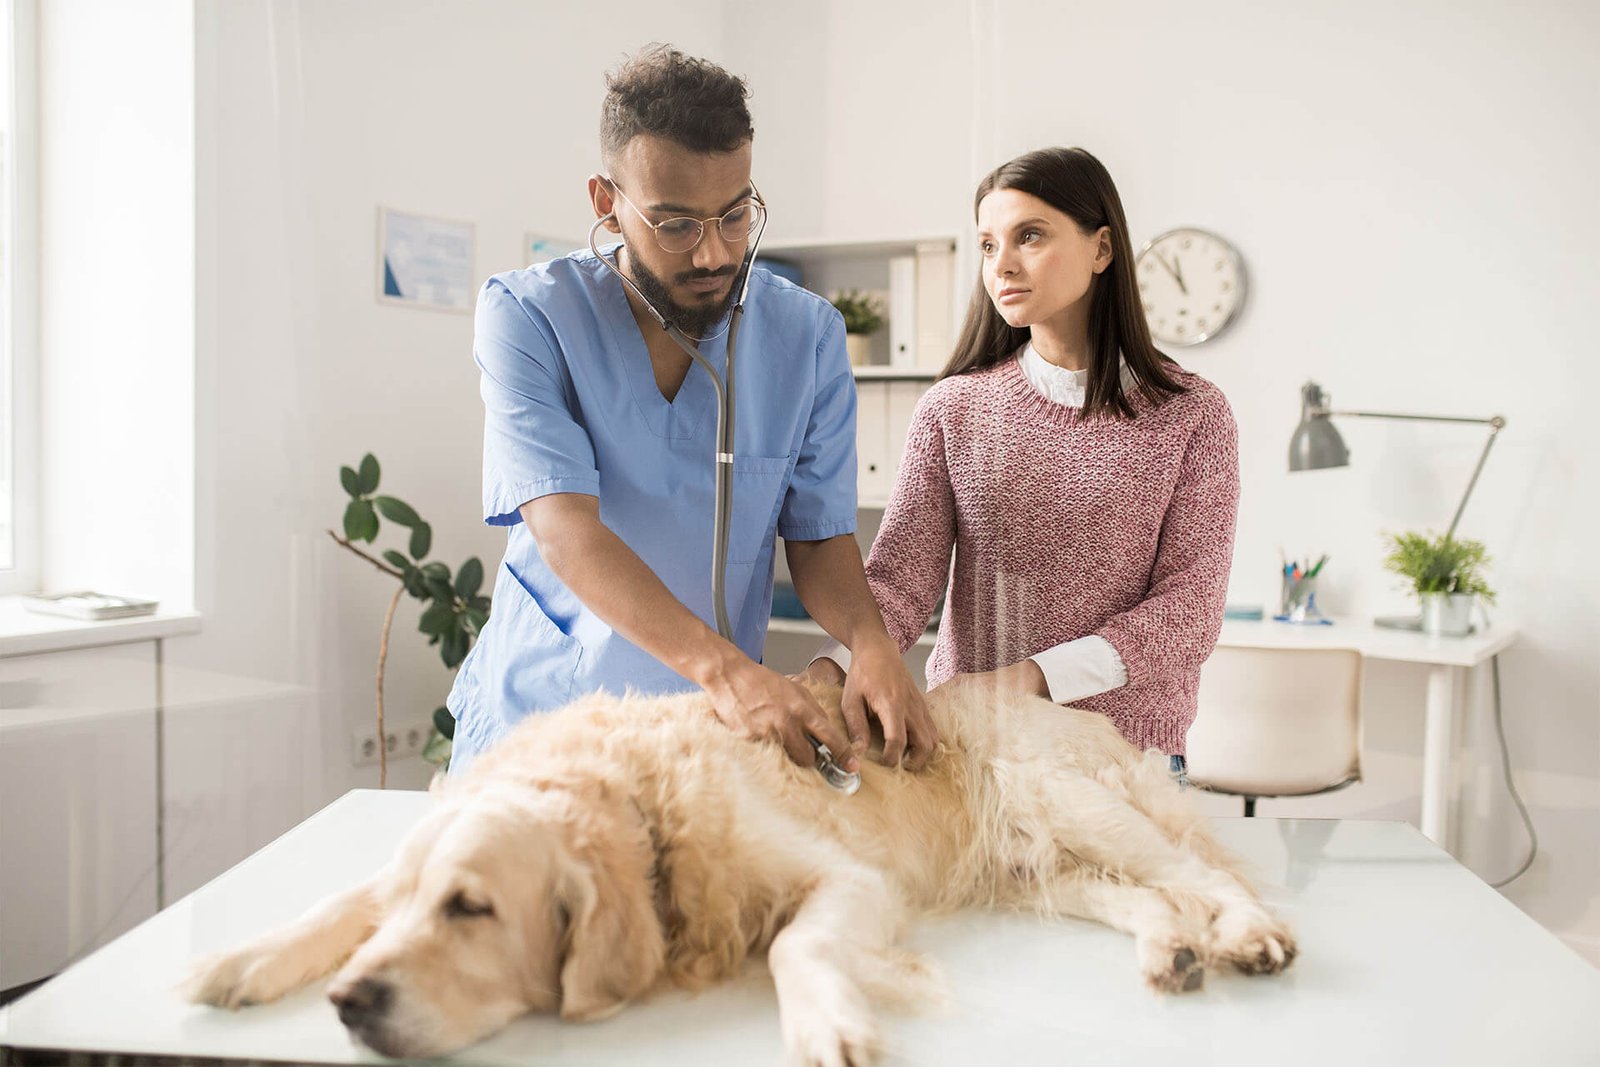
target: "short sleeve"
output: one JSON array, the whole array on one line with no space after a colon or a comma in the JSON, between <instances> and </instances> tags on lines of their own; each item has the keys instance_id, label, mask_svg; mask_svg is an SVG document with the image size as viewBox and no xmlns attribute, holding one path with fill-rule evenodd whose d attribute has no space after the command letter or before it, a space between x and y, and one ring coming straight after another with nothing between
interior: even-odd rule
<instances>
[{"instance_id":1,"label":"short sleeve","mask_svg":"<svg viewBox=\"0 0 1600 1067\"><path fill-rule=\"evenodd\" d=\"M599 480L592 440L575 413L578 409L572 381L551 343L525 307L496 279L491 278L480 293L475 318L474 357L481 373L480 388L485 407L483 497L485 522L506 527L520 522L519 507L530 500L557 493L599 494Z\"/></svg>"},{"instance_id":2,"label":"short sleeve","mask_svg":"<svg viewBox=\"0 0 1600 1067\"><path fill-rule=\"evenodd\" d=\"M822 540L856 531L856 392L843 338L842 319L834 312L817 345L817 385L804 437L779 517L778 533L787 540Z\"/></svg>"}]
</instances>

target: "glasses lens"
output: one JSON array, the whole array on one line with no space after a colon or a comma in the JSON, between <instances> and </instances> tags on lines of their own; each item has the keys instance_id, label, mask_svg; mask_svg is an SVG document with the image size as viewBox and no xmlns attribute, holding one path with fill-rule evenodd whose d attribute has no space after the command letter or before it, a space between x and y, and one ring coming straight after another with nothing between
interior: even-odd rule
<instances>
[{"instance_id":1,"label":"glasses lens","mask_svg":"<svg viewBox=\"0 0 1600 1067\"><path fill-rule=\"evenodd\" d=\"M702 222L686 216L667 220L656 227L655 232L658 243L663 250L670 252L681 252L690 250L698 244L703 230Z\"/></svg>"},{"instance_id":2,"label":"glasses lens","mask_svg":"<svg viewBox=\"0 0 1600 1067\"><path fill-rule=\"evenodd\" d=\"M755 231L759 225L761 208L755 200L749 200L725 214L719 222L719 231L724 240L731 243L746 241Z\"/></svg>"}]
</instances>

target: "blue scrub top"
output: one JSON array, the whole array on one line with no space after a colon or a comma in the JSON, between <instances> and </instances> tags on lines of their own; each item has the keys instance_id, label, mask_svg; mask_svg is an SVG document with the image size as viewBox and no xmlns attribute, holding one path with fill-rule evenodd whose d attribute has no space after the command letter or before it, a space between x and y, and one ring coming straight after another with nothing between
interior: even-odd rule
<instances>
[{"instance_id":1,"label":"blue scrub top","mask_svg":"<svg viewBox=\"0 0 1600 1067\"><path fill-rule=\"evenodd\" d=\"M693 364L673 402L663 398L620 280L587 249L541 265L493 276L484 286L477 305L474 349L485 407L484 512L487 523L508 527L507 550L494 585L492 616L458 673L448 704L457 721L453 773L529 712L553 709L591 691L664 693L692 689L694 684L618 634L586 608L544 562L518 510L523 503L551 493L581 493L599 497L601 520L652 568L677 599L715 629L710 588L717 403L705 370ZM757 267L752 273L737 345L735 457L726 589L736 644L753 659L761 659L770 610L776 534L792 540L817 540L854 532L856 519L855 394L839 312L819 297ZM726 335L702 343L702 354L725 375Z\"/></svg>"}]
</instances>

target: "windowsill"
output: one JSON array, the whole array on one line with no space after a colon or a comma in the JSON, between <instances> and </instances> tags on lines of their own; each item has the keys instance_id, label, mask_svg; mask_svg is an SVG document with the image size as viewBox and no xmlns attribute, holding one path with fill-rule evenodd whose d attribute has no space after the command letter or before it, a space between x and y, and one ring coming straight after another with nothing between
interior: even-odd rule
<instances>
[{"instance_id":1,"label":"windowsill","mask_svg":"<svg viewBox=\"0 0 1600 1067\"><path fill-rule=\"evenodd\" d=\"M197 633L202 626L199 612L158 610L155 614L119 620L87 621L35 613L24 609L20 596L0 596L0 657L6 657L134 642Z\"/></svg>"}]
</instances>

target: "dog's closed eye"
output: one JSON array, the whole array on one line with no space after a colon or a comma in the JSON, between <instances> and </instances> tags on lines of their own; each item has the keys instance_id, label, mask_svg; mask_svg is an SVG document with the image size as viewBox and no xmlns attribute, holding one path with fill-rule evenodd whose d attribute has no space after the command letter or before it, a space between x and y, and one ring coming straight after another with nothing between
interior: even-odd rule
<instances>
[{"instance_id":1,"label":"dog's closed eye","mask_svg":"<svg viewBox=\"0 0 1600 1067\"><path fill-rule=\"evenodd\" d=\"M459 890L446 899L442 907L443 914L448 918L457 919L484 917L493 917L495 913L493 905L486 901L475 900L468 897L465 891Z\"/></svg>"}]
</instances>

